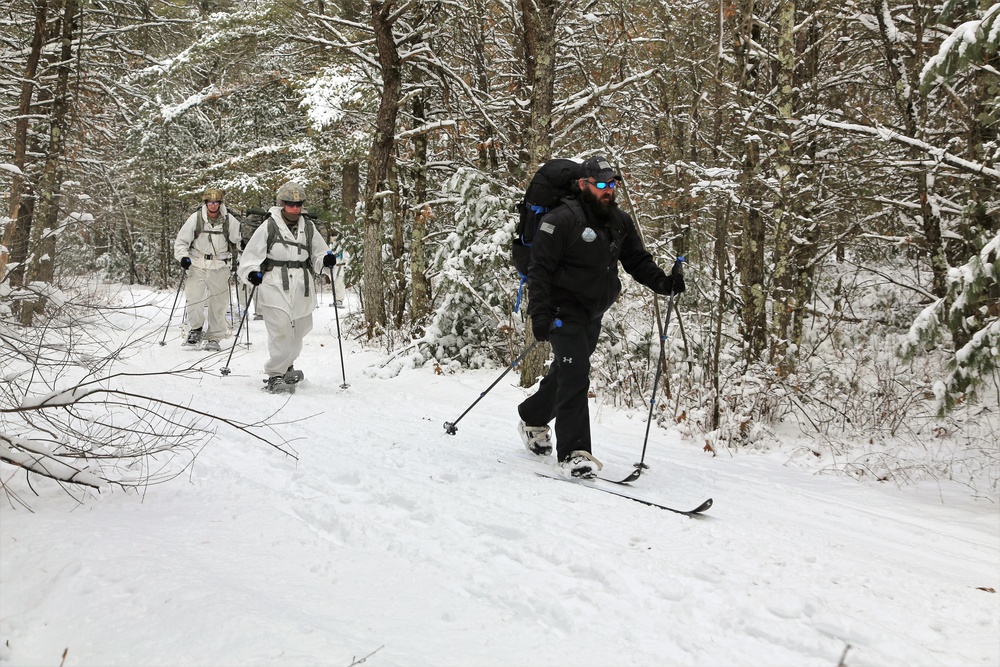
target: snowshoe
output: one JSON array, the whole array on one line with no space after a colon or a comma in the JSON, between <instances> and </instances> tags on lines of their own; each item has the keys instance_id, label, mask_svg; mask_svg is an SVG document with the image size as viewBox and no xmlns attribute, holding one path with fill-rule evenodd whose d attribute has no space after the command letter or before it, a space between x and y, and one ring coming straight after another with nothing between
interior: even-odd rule
<instances>
[{"instance_id":1,"label":"snowshoe","mask_svg":"<svg viewBox=\"0 0 1000 667\"><path fill-rule=\"evenodd\" d=\"M271 376L264 380L265 386L262 388L269 393L294 393L296 385L285 382L284 376Z\"/></svg>"},{"instance_id":2,"label":"snowshoe","mask_svg":"<svg viewBox=\"0 0 1000 667\"><path fill-rule=\"evenodd\" d=\"M217 352L221 351L221 347L219 342L214 340L209 340L204 342L203 349L204 351L213 352Z\"/></svg>"},{"instance_id":3,"label":"snowshoe","mask_svg":"<svg viewBox=\"0 0 1000 667\"><path fill-rule=\"evenodd\" d=\"M187 339L182 344L182 346L191 347L198 347L202 340L203 332L201 328L191 329L188 334Z\"/></svg>"},{"instance_id":4,"label":"snowshoe","mask_svg":"<svg viewBox=\"0 0 1000 667\"><path fill-rule=\"evenodd\" d=\"M549 426L527 426L523 420L519 424L518 429L525 447L531 453L543 457L550 455L552 451L551 434L551 430Z\"/></svg>"},{"instance_id":5,"label":"snowshoe","mask_svg":"<svg viewBox=\"0 0 1000 667\"><path fill-rule=\"evenodd\" d=\"M566 476L584 479L593 479L597 477L597 473L603 468L603 464L598 460L589 452L581 450L575 450L565 459L559 463L561 472Z\"/></svg>"},{"instance_id":6,"label":"snowshoe","mask_svg":"<svg viewBox=\"0 0 1000 667\"><path fill-rule=\"evenodd\" d=\"M296 384L304 379L304 374L302 371L294 369L291 365L286 371L283 377L285 384Z\"/></svg>"}]
</instances>

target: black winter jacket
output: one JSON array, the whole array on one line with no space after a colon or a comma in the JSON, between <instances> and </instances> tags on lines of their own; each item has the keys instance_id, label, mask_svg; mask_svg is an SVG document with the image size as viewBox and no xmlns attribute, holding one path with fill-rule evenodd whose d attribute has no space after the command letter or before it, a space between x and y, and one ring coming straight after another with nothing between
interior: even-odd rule
<instances>
[{"instance_id":1,"label":"black winter jacket","mask_svg":"<svg viewBox=\"0 0 1000 667\"><path fill-rule=\"evenodd\" d=\"M652 289L665 275L645 249L630 216L615 206L606 223L598 220L583 201L574 198L566 200L542 218L532 246L528 270L529 294L529 313L531 317L598 319L612 306L621 291L621 283L618 274L618 261L634 279Z\"/></svg>"}]
</instances>

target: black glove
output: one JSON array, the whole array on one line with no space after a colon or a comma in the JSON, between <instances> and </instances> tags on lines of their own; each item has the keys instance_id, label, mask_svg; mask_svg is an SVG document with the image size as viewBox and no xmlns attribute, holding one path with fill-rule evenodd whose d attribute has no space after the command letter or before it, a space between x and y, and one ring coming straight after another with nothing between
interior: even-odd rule
<instances>
[{"instance_id":1,"label":"black glove","mask_svg":"<svg viewBox=\"0 0 1000 667\"><path fill-rule=\"evenodd\" d=\"M332 252L328 252L323 258L323 266L326 268L330 268L336 265L337 261L336 256Z\"/></svg>"},{"instance_id":2,"label":"black glove","mask_svg":"<svg viewBox=\"0 0 1000 667\"><path fill-rule=\"evenodd\" d=\"M263 276L263 272L257 271L255 272L250 272L247 277L248 282L255 286L259 286L262 282Z\"/></svg>"},{"instance_id":3,"label":"black glove","mask_svg":"<svg viewBox=\"0 0 1000 667\"><path fill-rule=\"evenodd\" d=\"M679 294L685 291L686 287L684 281L683 274L679 272L673 275L666 275L659 279L654 290L657 293L662 295Z\"/></svg>"},{"instance_id":4,"label":"black glove","mask_svg":"<svg viewBox=\"0 0 1000 667\"><path fill-rule=\"evenodd\" d=\"M552 321L550 317L542 315L537 315L532 317L532 331L535 339L542 342L548 341L552 326Z\"/></svg>"},{"instance_id":5,"label":"black glove","mask_svg":"<svg viewBox=\"0 0 1000 667\"><path fill-rule=\"evenodd\" d=\"M180 265L182 269L187 270L191 265L191 261L189 257L183 257L180 261Z\"/></svg>"}]
</instances>

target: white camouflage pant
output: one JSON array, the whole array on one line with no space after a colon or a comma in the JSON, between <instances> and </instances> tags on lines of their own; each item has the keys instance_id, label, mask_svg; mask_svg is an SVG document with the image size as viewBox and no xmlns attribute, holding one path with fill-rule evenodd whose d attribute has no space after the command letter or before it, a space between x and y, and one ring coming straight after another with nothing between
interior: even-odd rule
<instances>
[{"instance_id":1,"label":"white camouflage pant","mask_svg":"<svg viewBox=\"0 0 1000 667\"><path fill-rule=\"evenodd\" d=\"M218 269L207 269L191 267L187 271L185 290L187 320L191 329L203 328L203 340L220 341L229 336L229 330L226 315L230 300L229 291L229 267Z\"/></svg>"},{"instance_id":2,"label":"white camouflage pant","mask_svg":"<svg viewBox=\"0 0 1000 667\"><path fill-rule=\"evenodd\" d=\"M268 350L270 357L264 367L265 374L269 376L283 375L298 357L301 352L304 338L313 328L313 320L312 313L293 321L288 313L281 309L268 306L260 306L259 310L263 316L268 336Z\"/></svg>"}]
</instances>

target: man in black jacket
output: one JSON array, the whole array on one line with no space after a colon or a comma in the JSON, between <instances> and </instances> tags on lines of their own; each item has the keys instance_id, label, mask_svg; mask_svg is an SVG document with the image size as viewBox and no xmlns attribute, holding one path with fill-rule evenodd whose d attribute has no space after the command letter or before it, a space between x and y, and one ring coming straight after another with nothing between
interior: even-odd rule
<instances>
[{"instance_id":1,"label":"man in black jacket","mask_svg":"<svg viewBox=\"0 0 1000 667\"><path fill-rule=\"evenodd\" d=\"M603 315L616 300L622 287L618 275L618 262L633 278L661 295L678 294L685 290L682 274L667 275L646 251L630 216L616 206L614 191L620 177L602 155L586 159L572 190L580 192L576 198L568 198L542 218L531 249L528 276L530 294L529 314L535 339L551 342L554 356L547 374L540 383L537 391L519 405L519 430L527 450L544 457L553 451L548 423L554 419L558 461L566 473L576 477L593 478L603 465L592 455L588 400L590 358L596 348Z\"/></svg>"}]
</instances>

